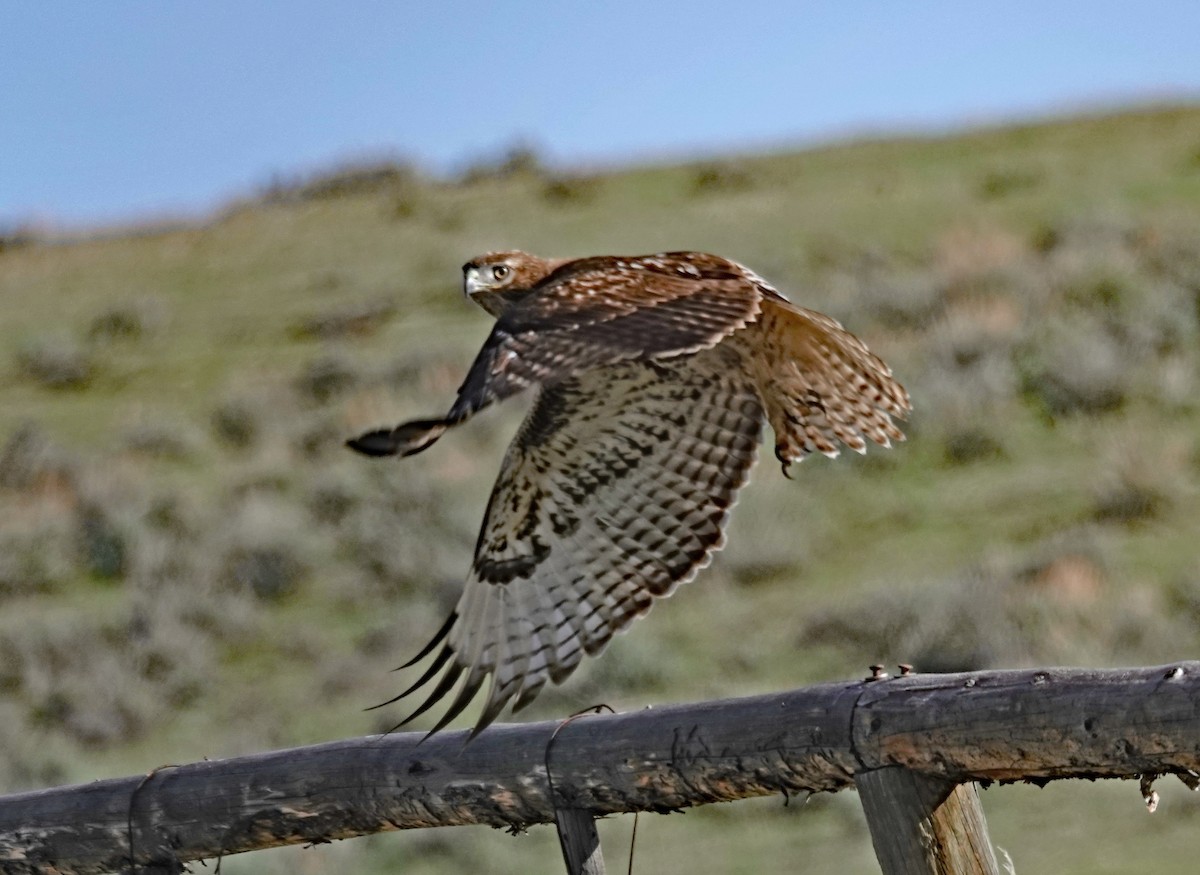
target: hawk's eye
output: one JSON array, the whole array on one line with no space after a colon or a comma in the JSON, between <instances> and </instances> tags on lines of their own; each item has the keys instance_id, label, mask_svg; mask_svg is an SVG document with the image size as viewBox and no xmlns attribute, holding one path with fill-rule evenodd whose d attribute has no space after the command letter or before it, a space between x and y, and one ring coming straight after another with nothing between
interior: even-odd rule
<instances>
[{"instance_id":1,"label":"hawk's eye","mask_svg":"<svg viewBox=\"0 0 1200 875\"><path fill-rule=\"evenodd\" d=\"M511 270L507 265L500 264L492 267L492 275L495 280L503 280L510 274Z\"/></svg>"}]
</instances>

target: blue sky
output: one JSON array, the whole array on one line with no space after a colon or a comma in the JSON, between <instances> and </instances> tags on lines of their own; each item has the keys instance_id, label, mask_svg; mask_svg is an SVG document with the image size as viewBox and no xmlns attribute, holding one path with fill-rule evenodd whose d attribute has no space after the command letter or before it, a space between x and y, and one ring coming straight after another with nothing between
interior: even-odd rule
<instances>
[{"instance_id":1,"label":"blue sky","mask_svg":"<svg viewBox=\"0 0 1200 875\"><path fill-rule=\"evenodd\" d=\"M444 173L523 140L566 166L816 142L866 132L927 130L1148 99L1200 99L1200 5L1186 2L826 2L635 2L575 3L427 2L154 2L58 0L4 4L0 14L0 225L26 221L74 225L203 212L282 173L304 172L355 157L393 155L411 158L430 170Z\"/></svg>"}]
</instances>

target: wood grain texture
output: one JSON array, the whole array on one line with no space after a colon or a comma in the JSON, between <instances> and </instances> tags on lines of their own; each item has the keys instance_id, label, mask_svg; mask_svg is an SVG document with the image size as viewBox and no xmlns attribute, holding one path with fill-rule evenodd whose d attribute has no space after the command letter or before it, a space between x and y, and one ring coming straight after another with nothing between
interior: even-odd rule
<instances>
[{"instance_id":1,"label":"wood grain texture","mask_svg":"<svg viewBox=\"0 0 1200 875\"><path fill-rule=\"evenodd\" d=\"M605 875L606 871L602 855L599 838L593 817L586 809L570 808L561 808L556 810L556 826L568 875Z\"/></svg>"},{"instance_id":2,"label":"wood grain texture","mask_svg":"<svg viewBox=\"0 0 1200 875\"><path fill-rule=\"evenodd\" d=\"M544 752L557 722L493 726L464 748L465 731L439 734L420 745L421 732L376 736L159 770L154 774L0 797L0 871L104 873L129 866L131 821L135 860L162 865L280 845L345 838L384 830L479 823L516 828L554 821L554 807L585 809L593 815L643 810L660 811L776 793L835 791L854 785L855 775L893 766L961 782L1200 772L1200 662L1137 669L1000 671L827 684L781 693L577 719L563 728L554 742L554 800L549 799Z\"/></svg>"},{"instance_id":3,"label":"wood grain texture","mask_svg":"<svg viewBox=\"0 0 1200 875\"><path fill-rule=\"evenodd\" d=\"M873 845L884 875L1000 875L991 845L975 783L957 784L945 778L923 775L901 767L888 767L858 774L855 780L871 834Z\"/></svg>"}]
</instances>

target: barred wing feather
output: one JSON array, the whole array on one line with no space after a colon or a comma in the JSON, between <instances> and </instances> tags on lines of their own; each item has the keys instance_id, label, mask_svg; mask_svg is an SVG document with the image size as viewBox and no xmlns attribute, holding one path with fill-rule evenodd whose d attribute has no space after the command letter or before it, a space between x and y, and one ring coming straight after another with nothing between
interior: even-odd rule
<instances>
[{"instance_id":1,"label":"barred wing feather","mask_svg":"<svg viewBox=\"0 0 1200 875\"><path fill-rule=\"evenodd\" d=\"M547 682L560 683L575 669L584 654L598 654L610 639L681 583L689 581L722 545L724 524L756 456L763 416L758 394L733 350L717 348L690 356L656 363L631 362L593 370L543 388L509 449L488 506L467 585L454 613L422 655L438 652L424 675L403 696L441 678L411 720L448 695L465 672L457 695L433 731L438 731L462 711L490 676L489 691L474 734L492 722L510 701L517 710L530 702Z\"/></svg>"}]
</instances>

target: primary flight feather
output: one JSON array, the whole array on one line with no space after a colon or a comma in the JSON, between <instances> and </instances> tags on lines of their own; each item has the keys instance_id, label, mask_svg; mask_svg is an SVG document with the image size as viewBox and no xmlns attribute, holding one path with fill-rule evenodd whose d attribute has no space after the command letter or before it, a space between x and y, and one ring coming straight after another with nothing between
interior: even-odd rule
<instances>
[{"instance_id":1,"label":"primary flight feather","mask_svg":"<svg viewBox=\"0 0 1200 875\"><path fill-rule=\"evenodd\" d=\"M462 686L432 731L438 731L462 712L487 680L491 684L472 736L492 722L510 701L516 711L531 701L548 681L560 684L586 654L597 655L612 637L703 567L723 544L725 522L756 455L764 417L775 433L775 452L784 469L815 451L834 457L842 444L863 453L867 439L885 447L904 437L893 421L910 412L909 397L886 364L834 319L794 305L748 268L718 256L694 252L552 260L511 251L489 253L464 264L464 292L497 319L446 416L365 433L347 444L367 456L410 455L426 450L445 432L487 406L533 386L537 395L508 450L489 501L463 594L441 630L409 665L437 651L425 673L393 702L439 680L405 724Z\"/></svg>"}]
</instances>

